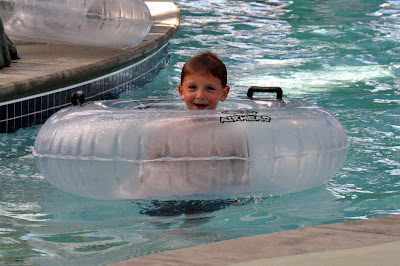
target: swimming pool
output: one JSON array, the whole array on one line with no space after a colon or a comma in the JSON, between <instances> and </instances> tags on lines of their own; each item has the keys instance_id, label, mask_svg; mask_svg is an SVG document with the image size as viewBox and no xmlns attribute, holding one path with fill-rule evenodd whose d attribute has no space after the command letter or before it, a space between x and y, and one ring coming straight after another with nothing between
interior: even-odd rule
<instances>
[{"instance_id":1,"label":"swimming pool","mask_svg":"<svg viewBox=\"0 0 400 266\"><path fill-rule=\"evenodd\" d=\"M22 264L97 264L110 263L157 252L250 235L267 233L303 227L400 213L400 72L400 34L399 25L400 5L397 1L360 0L304 1L238 1L216 0L204 1L185 0L174 3L181 9L181 27L171 42L171 62L156 79L138 92L125 93L122 97L178 97L176 88L183 63L189 57L205 50L211 50L219 54L227 66L232 97L244 96L247 88L252 85L282 86L285 97L313 102L329 110L341 121L347 132L350 144L348 158L342 171L324 186L300 193L271 198L255 196L229 202L194 202L170 203L139 201L99 201L84 199L61 193L43 180L35 165L31 151L39 126L0 136L0 262ZM165 208L173 216L166 216ZM203 211L197 214L193 209Z\"/></svg>"}]
</instances>

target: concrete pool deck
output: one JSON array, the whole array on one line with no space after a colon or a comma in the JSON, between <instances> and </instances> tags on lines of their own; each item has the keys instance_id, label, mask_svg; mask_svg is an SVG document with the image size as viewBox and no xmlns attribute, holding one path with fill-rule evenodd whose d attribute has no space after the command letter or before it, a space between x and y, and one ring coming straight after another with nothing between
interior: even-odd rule
<instances>
[{"instance_id":1,"label":"concrete pool deck","mask_svg":"<svg viewBox=\"0 0 400 266\"><path fill-rule=\"evenodd\" d=\"M400 215L393 215L363 220L357 220L346 222L298 229L248 237L229 240L160 253L136 258L113 264L117 266L128 265L224 265L247 266L278 265L398 265L400 258Z\"/></svg>"}]
</instances>

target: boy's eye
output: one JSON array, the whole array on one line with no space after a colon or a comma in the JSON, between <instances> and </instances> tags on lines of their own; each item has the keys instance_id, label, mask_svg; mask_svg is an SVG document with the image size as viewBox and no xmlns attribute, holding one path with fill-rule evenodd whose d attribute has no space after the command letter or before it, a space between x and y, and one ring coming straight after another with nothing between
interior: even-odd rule
<instances>
[{"instance_id":1,"label":"boy's eye","mask_svg":"<svg viewBox=\"0 0 400 266\"><path fill-rule=\"evenodd\" d=\"M213 87L207 87L207 90L211 91L215 91L215 88Z\"/></svg>"},{"instance_id":2,"label":"boy's eye","mask_svg":"<svg viewBox=\"0 0 400 266\"><path fill-rule=\"evenodd\" d=\"M190 89L196 89L196 86L195 85L191 85L187 87Z\"/></svg>"}]
</instances>

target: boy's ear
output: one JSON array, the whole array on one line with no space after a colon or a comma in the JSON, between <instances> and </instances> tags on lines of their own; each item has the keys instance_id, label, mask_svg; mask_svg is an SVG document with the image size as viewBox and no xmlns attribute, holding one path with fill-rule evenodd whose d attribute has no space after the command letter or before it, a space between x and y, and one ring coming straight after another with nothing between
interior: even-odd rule
<instances>
[{"instance_id":1,"label":"boy's ear","mask_svg":"<svg viewBox=\"0 0 400 266\"><path fill-rule=\"evenodd\" d=\"M222 95L220 99L221 102L225 101L228 95L230 88L229 86L225 86L227 87L223 88L222 93Z\"/></svg>"},{"instance_id":2,"label":"boy's ear","mask_svg":"<svg viewBox=\"0 0 400 266\"><path fill-rule=\"evenodd\" d=\"M184 100L184 98L182 84L179 84L178 87L179 93L181 97L182 100Z\"/></svg>"}]
</instances>

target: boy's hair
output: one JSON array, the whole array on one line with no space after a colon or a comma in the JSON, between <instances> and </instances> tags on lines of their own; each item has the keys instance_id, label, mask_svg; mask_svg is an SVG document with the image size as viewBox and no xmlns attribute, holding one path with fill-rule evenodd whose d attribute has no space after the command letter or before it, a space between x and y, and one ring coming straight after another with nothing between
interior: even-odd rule
<instances>
[{"instance_id":1,"label":"boy's hair","mask_svg":"<svg viewBox=\"0 0 400 266\"><path fill-rule=\"evenodd\" d=\"M181 76L181 84L182 84L185 76L198 72L211 75L219 79L223 87L226 87L227 81L227 71L226 67L222 61L218 57L216 54L209 52L204 52L191 58L185 63L182 69Z\"/></svg>"}]
</instances>

